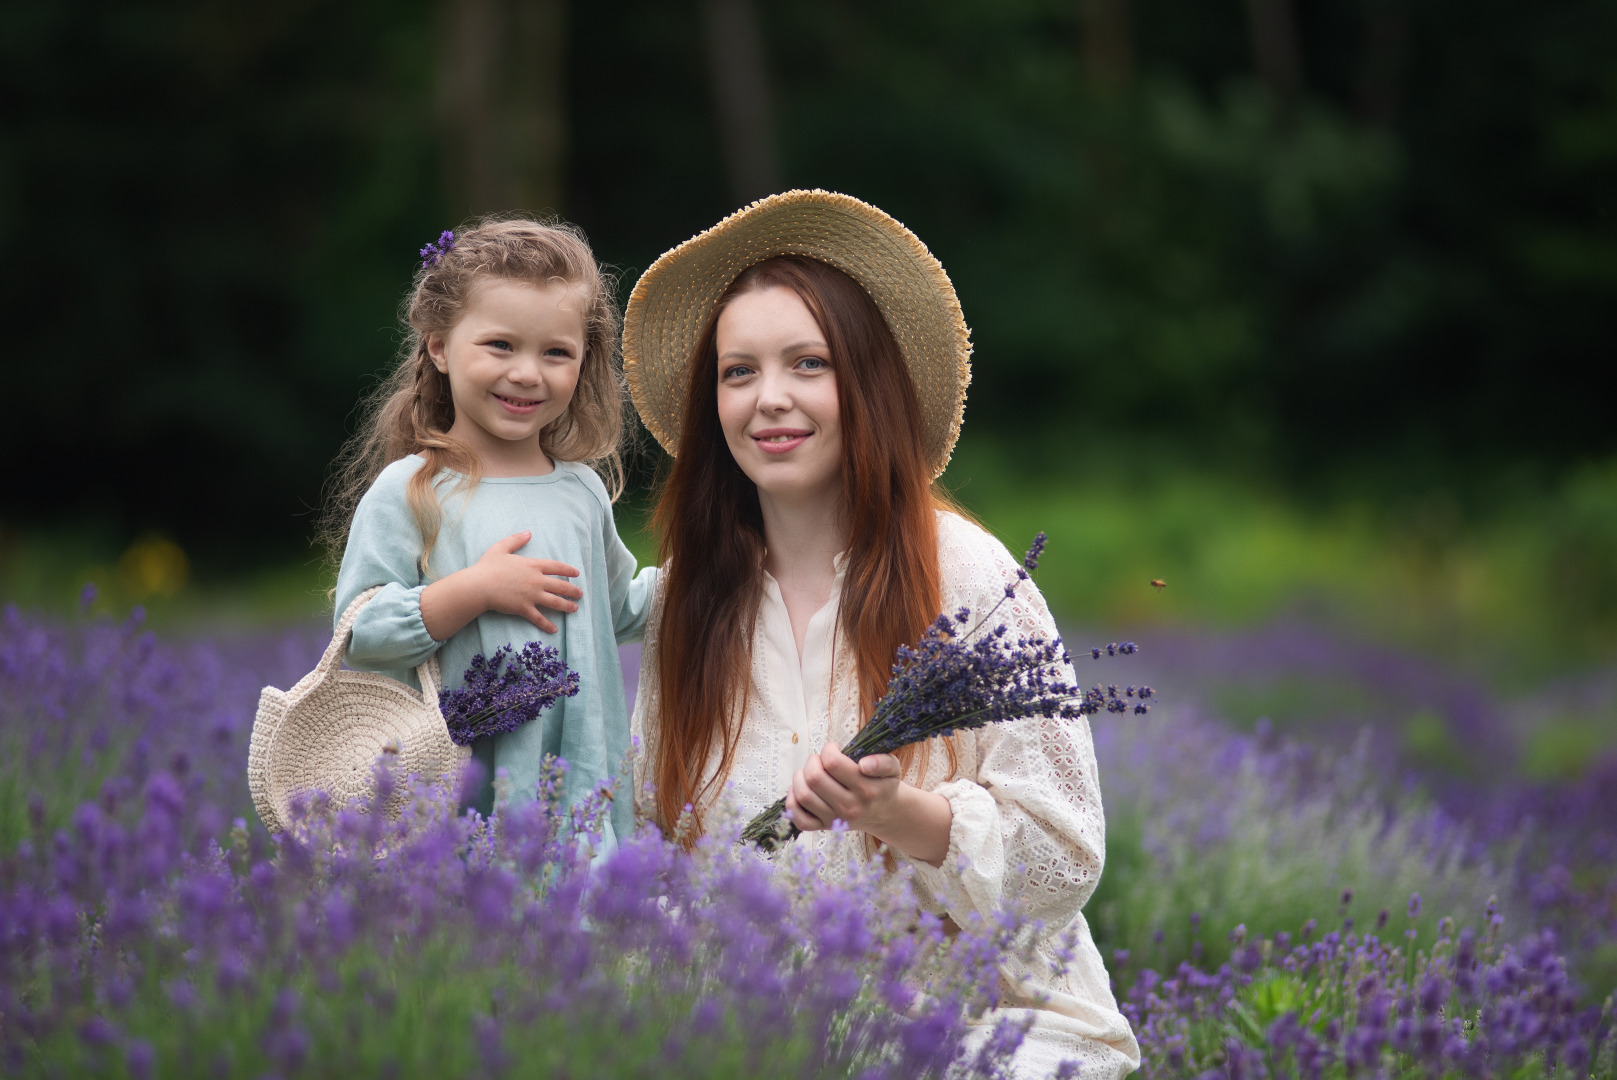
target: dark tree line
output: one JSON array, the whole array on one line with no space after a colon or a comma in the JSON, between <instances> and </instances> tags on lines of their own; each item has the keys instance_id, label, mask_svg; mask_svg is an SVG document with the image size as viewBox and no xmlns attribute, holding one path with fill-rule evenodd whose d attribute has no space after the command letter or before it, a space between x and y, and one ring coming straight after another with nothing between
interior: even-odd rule
<instances>
[{"instance_id":1,"label":"dark tree line","mask_svg":"<svg viewBox=\"0 0 1617 1080\"><path fill-rule=\"evenodd\" d=\"M828 186L872 200L911 225L938 253L959 287L978 346L970 434L1026 447L1054 474L1110 453L1143 449L1262 472L1287 484L1487 483L1512 468L1543 477L1617 449L1601 379L1617 345L1617 78L1617 8L1590 0L1529 5L1498 0L1002 0L628 1L602 6L551 0L269 0L246 7L209 0L9 0L0 11L0 268L9 316L6 443L21 468L0 517L7 524L97 515L125 529L159 526L197 543L252 542L274 550L300 539L358 394L393 357L395 309L420 244L474 211L555 210L579 222L628 280L661 251L754 196L786 186Z\"/></svg>"}]
</instances>

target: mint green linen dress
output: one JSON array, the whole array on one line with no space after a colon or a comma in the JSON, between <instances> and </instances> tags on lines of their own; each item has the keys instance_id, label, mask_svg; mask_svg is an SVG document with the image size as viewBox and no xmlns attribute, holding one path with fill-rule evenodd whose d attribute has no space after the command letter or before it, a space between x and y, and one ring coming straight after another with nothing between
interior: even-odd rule
<instances>
[{"instance_id":1,"label":"mint green linen dress","mask_svg":"<svg viewBox=\"0 0 1617 1080\"><path fill-rule=\"evenodd\" d=\"M617 645L641 639L657 572L655 566L636 571L636 561L617 535L610 499L600 478L587 465L558 461L550 475L485 478L468 492L456 474L441 472L434 482L443 508L443 524L424 576L419 567L423 538L406 498L406 485L423 461L413 454L386 467L356 509L338 577L335 610L340 614L358 594L375 585L385 586L360 612L346 658L352 668L380 672L417 687L413 669L436 651L445 688L459 687L472 656L537 640L553 645L579 677L580 690L516 731L477 741L472 750L490 776L474 805L488 813L492 808L494 770L506 770L512 800L535 798L543 756L554 753L569 763L563 801L568 808L604 783L615 781L630 747L628 714ZM583 597L574 613L546 612L559 631L549 635L520 617L487 611L443 643L433 639L422 622L419 597L426 584L474 564L494 542L526 529L533 535L517 555L558 560L576 567ZM608 849L633 830L632 780L626 774L610 809Z\"/></svg>"}]
</instances>

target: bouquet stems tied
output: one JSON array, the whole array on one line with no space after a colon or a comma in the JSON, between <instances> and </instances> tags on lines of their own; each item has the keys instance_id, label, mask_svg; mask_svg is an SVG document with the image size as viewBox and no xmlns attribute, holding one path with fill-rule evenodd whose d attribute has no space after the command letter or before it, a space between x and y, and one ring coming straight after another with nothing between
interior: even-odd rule
<instances>
[{"instance_id":1,"label":"bouquet stems tied","mask_svg":"<svg viewBox=\"0 0 1617 1080\"><path fill-rule=\"evenodd\" d=\"M871 718L841 751L853 760L889 752L930 739L1023 717L1040 716L1073 719L1104 711L1146 713L1154 691L1146 686L1082 688L1066 678L1073 660L1059 638L1023 637L1012 639L1003 623L984 630L1036 567L1047 537L1040 532L996 605L973 623L969 608L938 616L915 645L899 647L886 694L877 703ZM800 835L800 830L786 818L784 797L750 820L741 838L771 852ZM1090 650L1093 658L1138 652L1133 642L1114 643Z\"/></svg>"}]
</instances>

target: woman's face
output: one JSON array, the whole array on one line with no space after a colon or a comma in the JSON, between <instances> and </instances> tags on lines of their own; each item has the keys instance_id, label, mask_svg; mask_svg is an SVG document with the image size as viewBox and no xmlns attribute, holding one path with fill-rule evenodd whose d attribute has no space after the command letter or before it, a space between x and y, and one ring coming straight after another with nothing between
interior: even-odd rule
<instances>
[{"instance_id":1,"label":"woman's face","mask_svg":"<svg viewBox=\"0 0 1617 1080\"><path fill-rule=\"evenodd\" d=\"M761 498L798 503L836 500L842 489L842 461L837 382L823 331L801 298L789 288L774 286L740 293L722 310L716 326L718 416L730 451L745 474L757 485Z\"/></svg>"}]
</instances>

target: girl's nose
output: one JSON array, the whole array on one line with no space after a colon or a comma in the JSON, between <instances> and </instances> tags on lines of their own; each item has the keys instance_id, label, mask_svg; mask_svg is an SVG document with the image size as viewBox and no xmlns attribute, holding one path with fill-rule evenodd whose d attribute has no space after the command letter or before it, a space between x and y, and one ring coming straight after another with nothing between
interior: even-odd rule
<instances>
[{"instance_id":1,"label":"girl's nose","mask_svg":"<svg viewBox=\"0 0 1617 1080\"><path fill-rule=\"evenodd\" d=\"M515 384L528 385L537 385L540 381L540 364L535 358L527 357L518 357L513 359L507 374L507 380Z\"/></svg>"}]
</instances>

